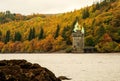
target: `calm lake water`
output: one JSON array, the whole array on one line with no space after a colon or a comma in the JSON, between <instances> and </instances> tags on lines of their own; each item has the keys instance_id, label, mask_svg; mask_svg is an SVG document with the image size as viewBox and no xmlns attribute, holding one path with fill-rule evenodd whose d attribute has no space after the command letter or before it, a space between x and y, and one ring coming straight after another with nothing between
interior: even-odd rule
<instances>
[{"instance_id":1,"label":"calm lake water","mask_svg":"<svg viewBox=\"0 0 120 81\"><path fill-rule=\"evenodd\" d=\"M12 59L25 59L30 62L34 63L38 63L42 66L47 68L53 72L57 76L62 76L60 75L66 76L71 78L73 79L69 81L120 81L120 54L115 54L110 53L112 54L0 54L0 60L2 60L7 59L5 60ZM67 81L66 79L65 81Z\"/></svg>"}]
</instances>

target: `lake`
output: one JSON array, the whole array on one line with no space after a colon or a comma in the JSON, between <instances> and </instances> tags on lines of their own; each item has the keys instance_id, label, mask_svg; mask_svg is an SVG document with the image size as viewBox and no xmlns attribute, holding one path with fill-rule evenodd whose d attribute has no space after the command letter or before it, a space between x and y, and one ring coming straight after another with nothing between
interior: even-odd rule
<instances>
[{"instance_id":1,"label":"lake","mask_svg":"<svg viewBox=\"0 0 120 81\"><path fill-rule=\"evenodd\" d=\"M62 76L60 75L66 76L73 79L69 81L120 81L120 54L115 53L105 54L93 53L95 54L56 54L52 53L54 54L0 54L0 60L2 60L7 59L5 60L14 59L25 59L30 62L34 63L38 63L42 66L47 68L53 72L57 76ZM63 80L66 81L68 80Z\"/></svg>"}]
</instances>

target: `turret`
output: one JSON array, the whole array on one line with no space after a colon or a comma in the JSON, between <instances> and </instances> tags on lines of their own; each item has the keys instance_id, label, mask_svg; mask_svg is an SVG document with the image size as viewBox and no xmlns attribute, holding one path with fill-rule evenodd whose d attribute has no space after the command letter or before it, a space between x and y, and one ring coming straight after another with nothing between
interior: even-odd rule
<instances>
[{"instance_id":1,"label":"turret","mask_svg":"<svg viewBox=\"0 0 120 81\"><path fill-rule=\"evenodd\" d=\"M80 25L79 25L78 21L77 21L74 27L72 35L73 39L73 52L83 52L84 46L84 27Z\"/></svg>"}]
</instances>

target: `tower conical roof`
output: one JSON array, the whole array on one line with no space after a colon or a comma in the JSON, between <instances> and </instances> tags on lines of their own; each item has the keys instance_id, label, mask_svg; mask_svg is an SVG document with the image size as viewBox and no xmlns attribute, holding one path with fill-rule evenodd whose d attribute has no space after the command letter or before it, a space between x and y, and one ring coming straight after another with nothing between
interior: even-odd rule
<instances>
[{"instance_id":1,"label":"tower conical roof","mask_svg":"<svg viewBox=\"0 0 120 81\"><path fill-rule=\"evenodd\" d=\"M77 21L74 27L74 31L73 29L74 32L81 31L81 27L78 22L79 21Z\"/></svg>"},{"instance_id":2,"label":"tower conical roof","mask_svg":"<svg viewBox=\"0 0 120 81\"><path fill-rule=\"evenodd\" d=\"M83 25L81 30L82 34L84 34L85 30L84 32L84 28Z\"/></svg>"}]
</instances>

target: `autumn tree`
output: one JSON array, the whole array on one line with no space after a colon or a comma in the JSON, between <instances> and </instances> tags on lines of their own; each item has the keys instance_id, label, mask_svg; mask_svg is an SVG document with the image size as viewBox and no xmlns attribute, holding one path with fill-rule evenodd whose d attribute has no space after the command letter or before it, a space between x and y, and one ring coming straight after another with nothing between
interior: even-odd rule
<instances>
[{"instance_id":1,"label":"autumn tree","mask_svg":"<svg viewBox=\"0 0 120 81\"><path fill-rule=\"evenodd\" d=\"M0 42L0 53L2 49L4 47L4 43L2 42Z\"/></svg>"},{"instance_id":2,"label":"autumn tree","mask_svg":"<svg viewBox=\"0 0 120 81\"><path fill-rule=\"evenodd\" d=\"M117 52L118 48L117 50L118 42L117 44L114 40L113 42L112 39L108 33L105 33L103 36L102 40L94 47L100 52L112 52L116 50Z\"/></svg>"},{"instance_id":3,"label":"autumn tree","mask_svg":"<svg viewBox=\"0 0 120 81\"><path fill-rule=\"evenodd\" d=\"M66 44L66 43L62 37L63 36L59 36L55 39L57 40L54 40L53 44L53 48L52 51L57 51L65 48Z\"/></svg>"},{"instance_id":4,"label":"autumn tree","mask_svg":"<svg viewBox=\"0 0 120 81\"><path fill-rule=\"evenodd\" d=\"M112 14L114 15L112 21L111 20L111 25L114 27L120 27L120 13L119 12L117 13Z\"/></svg>"},{"instance_id":5,"label":"autumn tree","mask_svg":"<svg viewBox=\"0 0 120 81\"><path fill-rule=\"evenodd\" d=\"M112 40L112 39L108 33L105 33L103 37L103 41L106 42L111 42Z\"/></svg>"},{"instance_id":6,"label":"autumn tree","mask_svg":"<svg viewBox=\"0 0 120 81\"><path fill-rule=\"evenodd\" d=\"M19 21L20 20L25 20L25 16L24 16L20 14L14 14L15 16L15 20Z\"/></svg>"},{"instance_id":7,"label":"autumn tree","mask_svg":"<svg viewBox=\"0 0 120 81\"><path fill-rule=\"evenodd\" d=\"M54 37L50 34L50 35L46 37L43 41L43 48L45 52L51 51L53 48Z\"/></svg>"},{"instance_id":8,"label":"autumn tree","mask_svg":"<svg viewBox=\"0 0 120 81\"><path fill-rule=\"evenodd\" d=\"M9 53L9 49L8 44L5 44L2 48L1 53Z\"/></svg>"}]
</instances>

